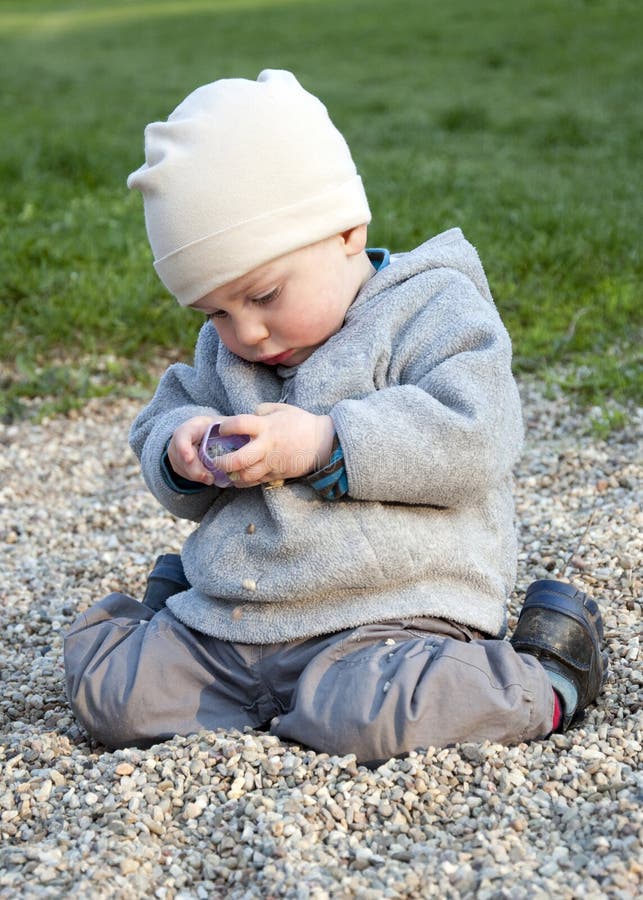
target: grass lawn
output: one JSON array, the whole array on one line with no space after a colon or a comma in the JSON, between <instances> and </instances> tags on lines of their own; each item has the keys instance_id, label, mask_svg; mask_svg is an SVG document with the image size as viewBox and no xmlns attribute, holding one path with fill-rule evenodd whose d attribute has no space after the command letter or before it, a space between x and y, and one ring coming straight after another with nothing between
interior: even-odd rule
<instances>
[{"instance_id":1,"label":"grass lawn","mask_svg":"<svg viewBox=\"0 0 643 900\"><path fill-rule=\"evenodd\" d=\"M513 337L517 372L534 372L547 381L560 380L573 397L605 409L604 425L618 424L608 399L624 402L640 396L641 290L641 112L643 6L636 0L450 0L388 0L57 0L0 0L0 106L3 135L0 144L0 416L6 420L37 410L67 409L92 395L112 391L148 391L160 357L190 357L200 317L179 308L154 276L144 229L140 194L126 191L125 176L141 164L144 124L166 115L195 86L220 77L255 77L263 67L293 68L306 88L321 96L349 142L367 188L374 216L368 242L396 250L408 249L437 232L458 224L480 251L498 306Z\"/></svg>"}]
</instances>

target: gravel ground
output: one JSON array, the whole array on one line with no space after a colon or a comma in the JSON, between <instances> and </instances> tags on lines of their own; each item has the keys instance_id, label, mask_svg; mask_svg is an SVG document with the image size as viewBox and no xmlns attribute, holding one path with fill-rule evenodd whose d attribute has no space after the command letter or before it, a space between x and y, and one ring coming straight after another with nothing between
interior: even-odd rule
<instances>
[{"instance_id":1,"label":"gravel ground","mask_svg":"<svg viewBox=\"0 0 643 900\"><path fill-rule=\"evenodd\" d=\"M600 704L590 711L581 727L538 743L507 748L491 743L421 751L372 771L356 765L353 757L337 758L281 743L265 733L208 733L174 740L146 750L106 751L88 741L67 710L62 678L62 633L78 612L111 590L123 588L138 596L155 555L176 549L190 526L170 519L147 492L125 443L128 426L138 407L130 401L92 403L77 417L0 428L0 509L2 633L0 639L0 897L314 898L453 897L500 898L640 897L643 868L641 669L639 664L641 531L637 491L640 468L634 423L605 441L592 438L587 416L570 411L563 397L545 399L535 387L523 387L529 441L518 473L517 496L522 550L509 624L514 625L522 591L537 576L566 577L593 594L603 609L611 668Z\"/></svg>"}]
</instances>

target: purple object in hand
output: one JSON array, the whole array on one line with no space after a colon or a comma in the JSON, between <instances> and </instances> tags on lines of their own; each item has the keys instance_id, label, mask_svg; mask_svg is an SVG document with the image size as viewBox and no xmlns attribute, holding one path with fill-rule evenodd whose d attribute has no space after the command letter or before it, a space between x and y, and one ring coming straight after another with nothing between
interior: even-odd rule
<instances>
[{"instance_id":1,"label":"purple object in hand","mask_svg":"<svg viewBox=\"0 0 643 900\"><path fill-rule=\"evenodd\" d=\"M214 423L205 433L199 449L199 458L202 463L214 476L214 484L221 488L230 486L232 482L227 473L217 467L215 462L218 457L237 450L249 442L250 437L246 435L219 435L219 423Z\"/></svg>"}]
</instances>

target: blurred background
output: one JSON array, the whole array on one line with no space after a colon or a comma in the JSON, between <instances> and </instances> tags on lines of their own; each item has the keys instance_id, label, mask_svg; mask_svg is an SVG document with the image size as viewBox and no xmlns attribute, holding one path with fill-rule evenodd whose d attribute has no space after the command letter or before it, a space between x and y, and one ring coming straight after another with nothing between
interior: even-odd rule
<instances>
[{"instance_id":1,"label":"blurred background","mask_svg":"<svg viewBox=\"0 0 643 900\"><path fill-rule=\"evenodd\" d=\"M564 388L571 399L595 408L591 427L603 432L618 426L641 391L641 157L643 4L634 0L448 0L127 0L0 1L0 345L0 417L3 421L70 410L92 396L110 394L147 396L160 371L172 359L190 360L201 317L178 307L153 274L139 193L126 191L126 176L143 162L143 126L167 115L196 86L223 77L255 77L264 68L291 68L307 89L321 98L349 142L374 212L368 244L404 251L448 227L459 225L481 254L496 302L513 338L516 374Z\"/></svg>"}]
</instances>

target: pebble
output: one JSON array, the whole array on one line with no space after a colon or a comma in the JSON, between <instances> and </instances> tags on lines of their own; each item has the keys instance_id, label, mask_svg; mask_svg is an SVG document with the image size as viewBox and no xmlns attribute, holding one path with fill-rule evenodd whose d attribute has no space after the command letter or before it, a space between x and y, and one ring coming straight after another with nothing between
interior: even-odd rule
<instances>
[{"instance_id":1,"label":"pebble","mask_svg":"<svg viewBox=\"0 0 643 900\"><path fill-rule=\"evenodd\" d=\"M101 596L119 588L139 597L155 555L175 551L193 527L164 513L144 487L137 462L126 448L127 429L139 406L132 401L93 401L77 417L0 427L0 574L4 600L0 664L0 897L97 896L106 884L111 896L168 900L221 897L239 900L277 896L298 900L408 898L426 896L493 898L627 898L641 895L643 818L641 806L643 737L640 664L642 539L636 486L641 483L636 418L628 413L626 428L600 441L587 430L587 415L573 410L563 395L544 396L535 384L522 384L527 430L526 448L515 478L520 552L517 587L510 600L509 623L515 625L525 587L537 577L567 578L593 595L604 611L610 671L600 704L574 729L539 742L508 747L487 743L423 749L374 769L359 766L351 755L340 758L283 743L267 732L211 732L169 740L147 749L107 750L91 742L71 716L64 694L61 638L76 615ZM101 447L101 454L87 454L86 447Z\"/></svg>"}]
</instances>

